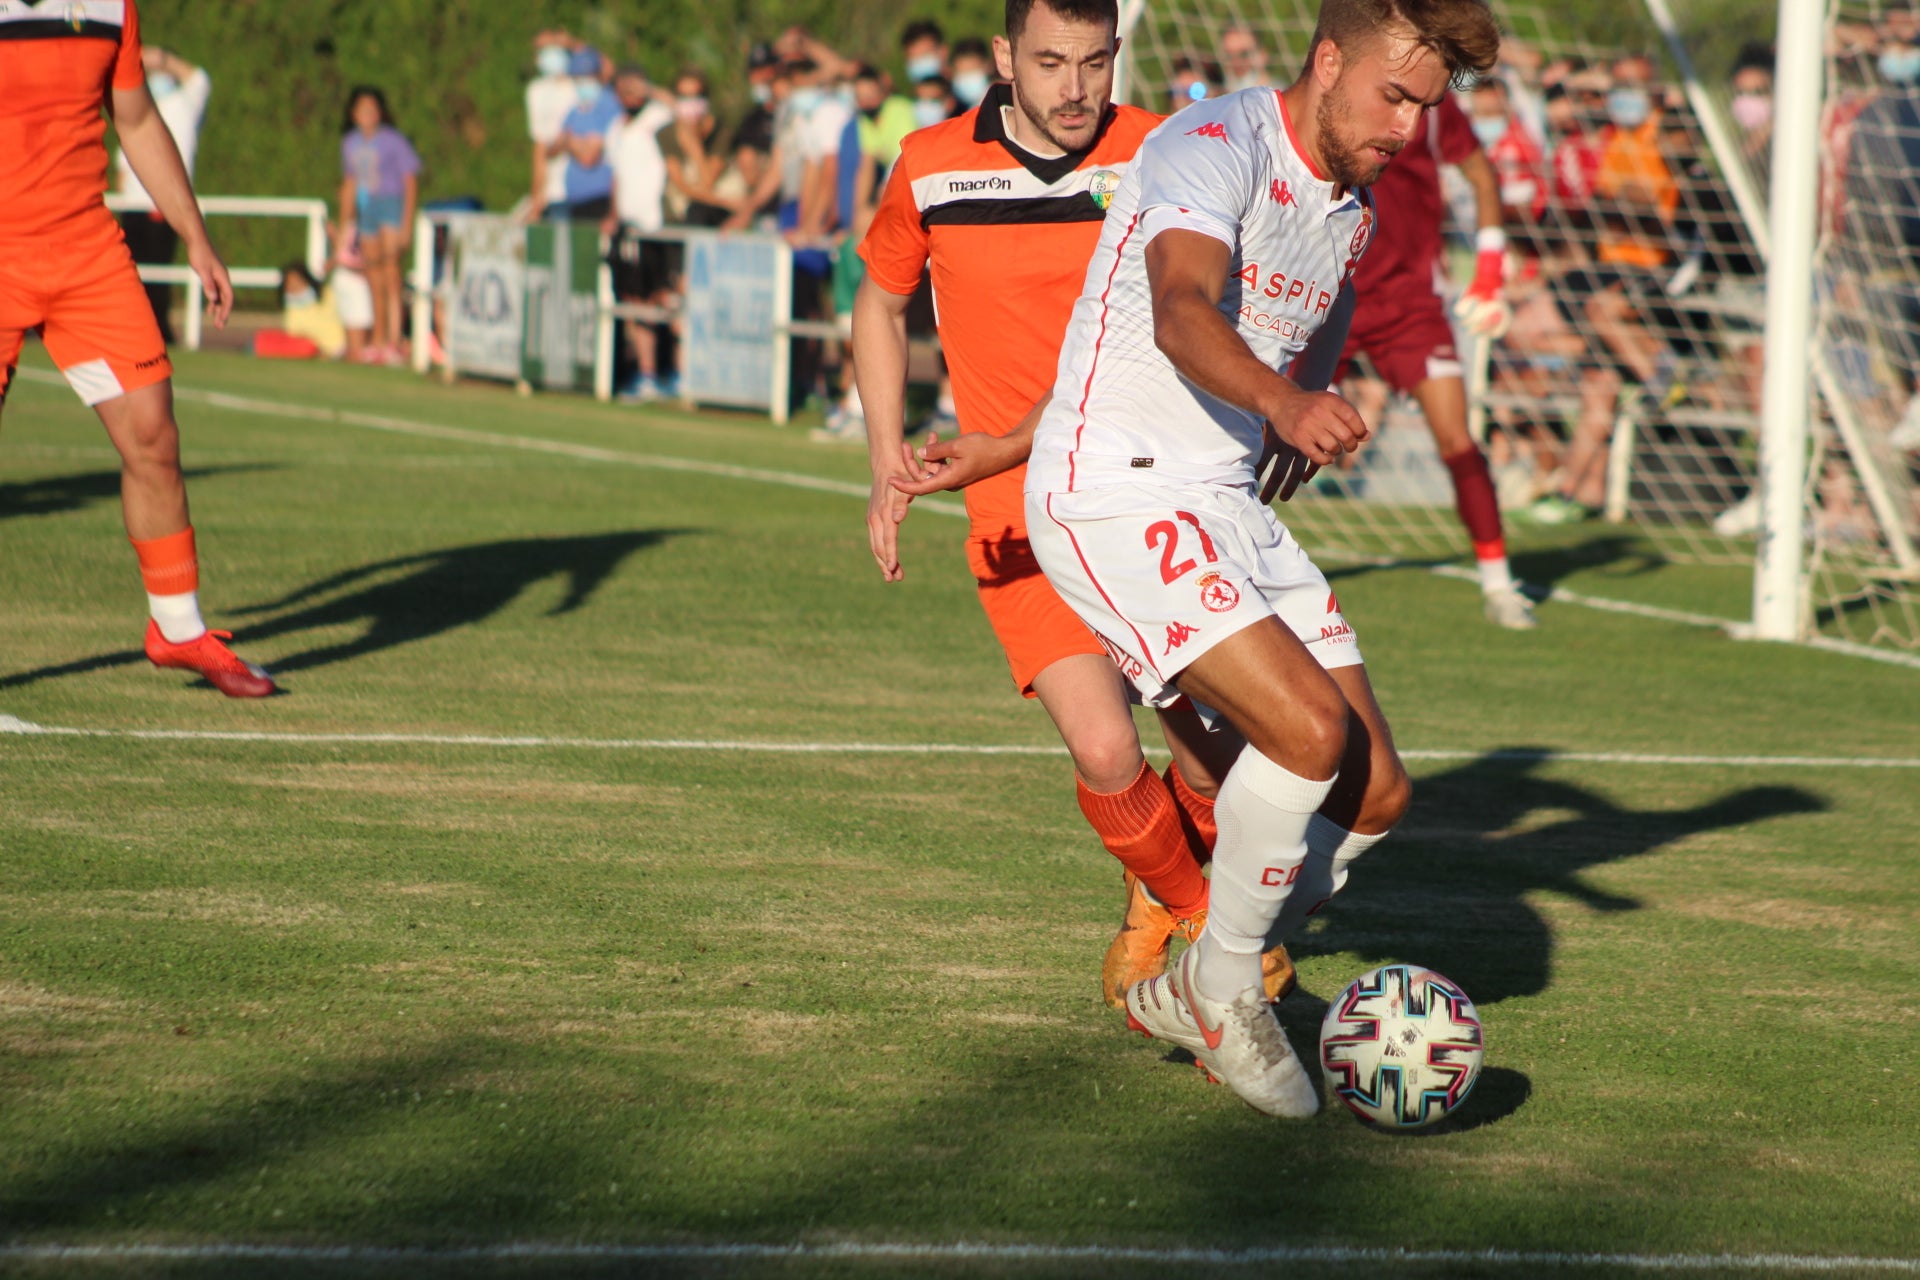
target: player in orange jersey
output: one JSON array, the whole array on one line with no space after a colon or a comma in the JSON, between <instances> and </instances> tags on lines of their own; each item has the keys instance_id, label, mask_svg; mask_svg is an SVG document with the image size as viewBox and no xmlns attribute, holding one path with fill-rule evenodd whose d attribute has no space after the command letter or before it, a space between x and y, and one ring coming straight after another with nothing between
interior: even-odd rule
<instances>
[{"instance_id":1,"label":"player in orange jersey","mask_svg":"<svg viewBox=\"0 0 1920 1280\"><path fill-rule=\"evenodd\" d=\"M264 697L276 688L264 671L240 660L222 643L227 633L209 632L199 612L197 559L181 468L167 352L121 230L103 203L107 165L104 111L112 115L124 154L161 213L187 246L187 260L202 282L215 325L224 325L233 300L228 272L211 244L177 148L146 87L135 0L20 0L0 7L0 408L4 403L26 331L39 330L48 352L82 400L95 409L122 459L123 517L151 604L144 650L155 665L196 671L230 697Z\"/></svg>"},{"instance_id":2,"label":"player in orange jersey","mask_svg":"<svg viewBox=\"0 0 1920 1280\"><path fill-rule=\"evenodd\" d=\"M1212 797L1242 744L1230 735L1207 733L1190 707L1168 709L1160 719L1175 762L1160 776L1146 764L1121 675L1099 641L1047 585L1028 544L1023 501L1024 463L1033 435L1028 413L1052 388L1061 340L1113 193L1157 115L1110 103L1118 18L1115 0L1007 0L1006 35L993 42L1002 83L973 111L908 136L860 251L869 271L855 302L853 324L859 391L865 408L873 481L868 517L871 549L888 582L901 580L896 534L913 492L964 485L971 526L967 549L983 605L1022 693L1041 700L1073 757L1080 807L1104 844L1126 868L1127 912L1102 968L1103 995L1117 1008L1128 985L1163 971L1174 932L1193 937L1204 920L1208 884L1200 871L1213 843ZM904 441L907 303L929 267L962 433L957 443L939 451L943 475L934 482ZM1294 976L1283 949L1268 957L1269 996L1285 994Z\"/></svg>"}]
</instances>

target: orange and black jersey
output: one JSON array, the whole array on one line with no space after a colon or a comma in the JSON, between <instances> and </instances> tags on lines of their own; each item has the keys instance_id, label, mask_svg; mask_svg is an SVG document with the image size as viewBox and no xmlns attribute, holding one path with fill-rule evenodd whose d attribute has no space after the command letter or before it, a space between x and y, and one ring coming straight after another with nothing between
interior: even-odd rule
<instances>
[{"instance_id":1,"label":"orange and black jersey","mask_svg":"<svg viewBox=\"0 0 1920 1280\"><path fill-rule=\"evenodd\" d=\"M1142 139L1161 122L1159 116L1127 105L1111 108L1088 149L1058 157L1038 157L1010 140L1002 112L1014 110L1008 86L996 85L974 111L908 135L860 251L875 285L895 294L910 295L930 268L939 327L962 431L1002 435L1012 430L1054 383L1060 346L1108 207ZM976 534L1024 533L1023 467L969 486L965 496Z\"/></svg>"},{"instance_id":2,"label":"orange and black jersey","mask_svg":"<svg viewBox=\"0 0 1920 1280\"><path fill-rule=\"evenodd\" d=\"M0 252L18 252L30 241L39 254L88 253L120 233L101 201L107 186L106 109L112 89L131 90L145 83L135 0L16 0L0 6Z\"/></svg>"}]
</instances>

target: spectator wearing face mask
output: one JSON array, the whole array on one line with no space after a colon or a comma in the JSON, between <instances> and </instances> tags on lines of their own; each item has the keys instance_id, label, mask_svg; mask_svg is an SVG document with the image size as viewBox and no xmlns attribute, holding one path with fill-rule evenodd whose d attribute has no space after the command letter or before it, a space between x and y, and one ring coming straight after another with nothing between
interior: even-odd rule
<instances>
[{"instance_id":1,"label":"spectator wearing face mask","mask_svg":"<svg viewBox=\"0 0 1920 1280\"><path fill-rule=\"evenodd\" d=\"M528 208L533 218L541 218L550 206L564 205L567 158L563 136L563 123L579 99L570 69L573 40L564 30L542 31L534 40L534 57L537 75L527 83L524 95L532 153Z\"/></svg>"},{"instance_id":2,"label":"spectator wearing face mask","mask_svg":"<svg viewBox=\"0 0 1920 1280\"><path fill-rule=\"evenodd\" d=\"M1609 84L1603 72L1585 67L1574 69L1559 86L1560 92L1549 96L1546 106L1552 128L1550 160L1553 189L1551 199L1558 219L1573 229L1587 229L1593 221L1592 203L1599 180L1606 129L1605 101Z\"/></svg>"},{"instance_id":3,"label":"spectator wearing face mask","mask_svg":"<svg viewBox=\"0 0 1920 1280\"><path fill-rule=\"evenodd\" d=\"M1598 255L1601 262L1643 268L1659 268L1671 255L1668 231L1678 204L1679 188L1661 150L1662 106L1654 81L1654 63L1642 54L1618 59L1612 71L1613 85L1606 98L1609 126L1603 131L1599 171L1594 188L1608 217L1599 238Z\"/></svg>"},{"instance_id":4,"label":"spectator wearing face mask","mask_svg":"<svg viewBox=\"0 0 1920 1280\"><path fill-rule=\"evenodd\" d=\"M1887 9L1883 14L1878 31L1879 49L1876 64L1880 80L1885 84L1901 88L1910 87L1920 80L1920 17L1912 8L1903 5Z\"/></svg>"},{"instance_id":5,"label":"spectator wearing face mask","mask_svg":"<svg viewBox=\"0 0 1920 1280\"><path fill-rule=\"evenodd\" d=\"M982 101L996 77L990 50L985 41L975 38L966 38L955 43L951 50L949 79L956 99L963 110L975 107Z\"/></svg>"},{"instance_id":6,"label":"spectator wearing face mask","mask_svg":"<svg viewBox=\"0 0 1920 1280\"><path fill-rule=\"evenodd\" d=\"M854 96L863 155L871 156L876 167L874 183L877 190L898 158L904 138L921 124L916 118L913 101L891 92L890 83L884 72L864 63L856 72L853 82Z\"/></svg>"},{"instance_id":7,"label":"spectator wearing face mask","mask_svg":"<svg viewBox=\"0 0 1920 1280\"><path fill-rule=\"evenodd\" d=\"M212 86L206 72L169 51L149 45L141 51L149 89L161 118L175 142L188 178L192 179L199 133ZM139 205L122 212L118 217L135 264L171 265L177 252L178 235L158 211L122 151L115 152L118 191ZM176 341L170 320L172 285L151 281L143 285L165 343L171 345Z\"/></svg>"},{"instance_id":8,"label":"spectator wearing face mask","mask_svg":"<svg viewBox=\"0 0 1920 1280\"><path fill-rule=\"evenodd\" d=\"M938 23L928 20L918 20L908 24L901 34L901 53L908 82L916 85L936 77L947 77L949 73L948 52L944 33Z\"/></svg>"},{"instance_id":9,"label":"spectator wearing face mask","mask_svg":"<svg viewBox=\"0 0 1920 1280\"><path fill-rule=\"evenodd\" d=\"M548 216L583 221L601 221L611 213L614 179L607 152L608 133L622 114L619 100L603 81L604 64L600 54L588 46L573 51L569 65L577 100L562 123L562 138L568 161L564 184L565 204L548 208Z\"/></svg>"},{"instance_id":10,"label":"spectator wearing face mask","mask_svg":"<svg viewBox=\"0 0 1920 1280\"><path fill-rule=\"evenodd\" d=\"M929 127L962 112L946 77L935 75L918 81L915 85L912 107L917 127Z\"/></svg>"},{"instance_id":11,"label":"spectator wearing face mask","mask_svg":"<svg viewBox=\"0 0 1920 1280\"><path fill-rule=\"evenodd\" d=\"M1751 44L1742 49L1731 77L1732 98L1730 104L1730 113L1741 132L1741 150L1748 164L1757 175L1765 176L1770 159L1774 52L1770 46Z\"/></svg>"},{"instance_id":12,"label":"spectator wearing face mask","mask_svg":"<svg viewBox=\"0 0 1920 1280\"><path fill-rule=\"evenodd\" d=\"M1495 77L1478 81L1468 99L1470 124L1496 175L1504 218L1508 223L1537 222L1545 211L1547 197L1542 146L1512 111L1505 82Z\"/></svg>"},{"instance_id":13,"label":"spectator wearing face mask","mask_svg":"<svg viewBox=\"0 0 1920 1280\"><path fill-rule=\"evenodd\" d=\"M1218 46L1223 72L1223 89L1227 92L1270 84L1266 52L1251 29L1243 23L1236 22L1225 27L1220 34Z\"/></svg>"}]
</instances>

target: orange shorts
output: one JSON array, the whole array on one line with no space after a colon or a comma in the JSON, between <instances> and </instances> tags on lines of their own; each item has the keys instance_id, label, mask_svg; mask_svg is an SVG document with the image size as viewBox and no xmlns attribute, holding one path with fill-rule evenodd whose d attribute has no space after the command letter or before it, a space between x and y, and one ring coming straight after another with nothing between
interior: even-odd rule
<instances>
[{"instance_id":1,"label":"orange shorts","mask_svg":"<svg viewBox=\"0 0 1920 1280\"><path fill-rule=\"evenodd\" d=\"M1084 654L1105 656L1106 650L1071 608L1061 599L1045 577L1026 538L1007 530L990 536L970 536L967 542L967 554L985 613L1008 658L1012 677L1023 696L1034 697L1032 682L1042 670L1063 658Z\"/></svg>"},{"instance_id":2,"label":"orange shorts","mask_svg":"<svg viewBox=\"0 0 1920 1280\"><path fill-rule=\"evenodd\" d=\"M39 329L49 354L84 403L95 405L170 377L172 369L163 340L134 263L123 241L116 238L110 245L83 258L65 254L18 252L0 246L0 398L6 393L27 330Z\"/></svg>"}]
</instances>

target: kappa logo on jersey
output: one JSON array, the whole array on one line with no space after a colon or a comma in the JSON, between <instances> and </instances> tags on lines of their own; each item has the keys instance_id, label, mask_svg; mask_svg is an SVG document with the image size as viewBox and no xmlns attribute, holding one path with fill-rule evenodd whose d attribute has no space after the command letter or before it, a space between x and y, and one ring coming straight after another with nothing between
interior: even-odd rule
<instances>
[{"instance_id":1,"label":"kappa logo on jersey","mask_svg":"<svg viewBox=\"0 0 1920 1280\"><path fill-rule=\"evenodd\" d=\"M1202 605L1210 612L1223 613L1233 610L1240 603L1240 594L1237 588L1217 571L1210 571L1203 574L1196 580Z\"/></svg>"},{"instance_id":2,"label":"kappa logo on jersey","mask_svg":"<svg viewBox=\"0 0 1920 1280\"><path fill-rule=\"evenodd\" d=\"M1297 206L1297 202L1287 182L1276 179L1272 183L1270 190L1271 197L1274 202L1282 206Z\"/></svg>"},{"instance_id":3,"label":"kappa logo on jersey","mask_svg":"<svg viewBox=\"0 0 1920 1280\"><path fill-rule=\"evenodd\" d=\"M1200 630L1184 623L1175 622L1168 625L1166 631L1166 647L1163 651L1163 656L1169 655Z\"/></svg>"},{"instance_id":4,"label":"kappa logo on jersey","mask_svg":"<svg viewBox=\"0 0 1920 1280\"><path fill-rule=\"evenodd\" d=\"M1110 170L1099 170L1092 175L1089 194L1096 206L1104 212L1109 208L1120 184L1120 175Z\"/></svg>"},{"instance_id":5,"label":"kappa logo on jersey","mask_svg":"<svg viewBox=\"0 0 1920 1280\"><path fill-rule=\"evenodd\" d=\"M1201 125L1187 132L1186 136L1198 136L1218 140L1224 142L1229 142L1228 134L1223 124L1217 121L1213 121Z\"/></svg>"}]
</instances>

